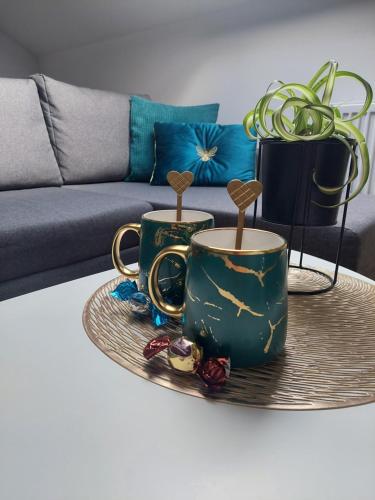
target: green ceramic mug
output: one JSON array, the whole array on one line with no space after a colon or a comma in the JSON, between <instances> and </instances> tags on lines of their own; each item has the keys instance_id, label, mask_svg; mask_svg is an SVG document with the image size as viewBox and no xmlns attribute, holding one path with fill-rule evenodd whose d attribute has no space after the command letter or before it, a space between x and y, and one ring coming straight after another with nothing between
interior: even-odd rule
<instances>
[{"instance_id":1,"label":"green ceramic mug","mask_svg":"<svg viewBox=\"0 0 375 500\"><path fill-rule=\"evenodd\" d=\"M142 216L140 224L132 223L122 226L116 233L112 247L112 257L114 265L119 272L130 279L139 279L139 289L147 293L148 276L153 260L160 250L171 244L189 244L191 236L196 232L205 229L214 227L214 219L212 215L206 212L191 210L182 210L182 221L176 222L176 210L159 210L146 213ZM163 297L174 303L182 301L185 273L184 262L178 257L170 257L163 262L160 272L159 284L162 291ZM122 239L130 230L136 232L140 238L139 265L138 270L131 270L123 263L120 253L120 247Z\"/></svg>"},{"instance_id":2,"label":"green ceramic mug","mask_svg":"<svg viewBox=\"0 0 375 500\"><path fill-rule=\"evenodd\" d=\"M287 245L284 239L275 233L253 229L244 229L242 247L241 251L235 249L236 228L218 228L199 232L192 236L190 246L177 245L165 248L155 258L149 274L149 293L154 303L161 311L175 318L183 316L183 334L197 342L203 349L206 357L229 356L233 367L238 368L255 366L272 360L282 351L286 340L288 306L287 283ZM182 305L172 305L163 300L158 281L159 269L165 258L177 255L185 260L187 269L185 283L185 299Z\"/></svg>"}]
</instances>

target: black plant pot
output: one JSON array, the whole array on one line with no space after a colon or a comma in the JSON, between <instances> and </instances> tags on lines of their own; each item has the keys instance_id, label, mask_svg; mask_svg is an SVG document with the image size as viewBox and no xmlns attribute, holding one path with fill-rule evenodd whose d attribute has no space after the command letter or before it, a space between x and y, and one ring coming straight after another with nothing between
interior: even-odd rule
<instances>
[{"instance_id":1,"label":"black plant pot","mask_svg":"<svg viewBox=\"0 0 375 500\"><path fill-rule=\"evenodd\" d=\"M263 183L262 208L262 217L271 222L289 225L327 226L337 224L338 208L322 208L315 203L328 206L334 205L340 202L343 194L326 195L321 192L313 181L314 171L316 182L321 185L332 187L342 185L347 178L350 153L345 145L336 138L318 141L305 142L307 141L288 142L276 139L266 139L261 141L260 148L260 177ZM352 148L356 142L351 141Z\"/></svg>"}]
</instances>

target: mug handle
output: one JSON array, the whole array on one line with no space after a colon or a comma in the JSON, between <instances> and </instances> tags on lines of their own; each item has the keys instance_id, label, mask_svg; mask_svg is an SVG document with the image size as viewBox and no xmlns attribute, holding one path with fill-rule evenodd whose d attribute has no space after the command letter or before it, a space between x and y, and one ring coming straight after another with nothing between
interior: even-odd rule
<instances>
[{"instance_id":1,"label":"mug handle","mask_svg":"<svg viewBox=\"0 0 375 500\"><path fill-rule=\"evenodd\" d=\"M167 256L172 254L181 257L186 263L187 259L187 254L189 247L188 245L174 245L162 249L155 258L151 267L148 279L148 289L151 300L157 308L165 314L174 318L181 318L185 308L185 304L177 305L168 304L163 298L159 286L159 270L163 259Z\"/></svg>"},{"instance_id":2,"label":"mug handle","mask_svg":"<svg viewBox=\"0 0 375 500\"><path fill-rule=\"evenodd\" d=\"M137 223L129 223L119 228L116 233L113 241L112 248L112 257L113 263L115 267L120 273L129 278L137 279L139 276L139 268L136 270L132 270L125 266L121 258L120 251L120 245L123 237L128 231L132 231L136 232L139 237L140 235L141 225Z\"/></svg>"}]
</instances>

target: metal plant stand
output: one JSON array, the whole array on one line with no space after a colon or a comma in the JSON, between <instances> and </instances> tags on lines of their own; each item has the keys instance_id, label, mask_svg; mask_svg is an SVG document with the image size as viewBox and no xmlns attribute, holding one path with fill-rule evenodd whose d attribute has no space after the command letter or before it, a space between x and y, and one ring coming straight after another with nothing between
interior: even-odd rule
<instances>
[{"instance_id":1,"label":"metal plant stand","mask_svg":"<svg viewBox=\"0 0 375 500\"><path fill-rule=\"evenodd\" d=\"M314 226L309 226L310 209L312 204L311 199L313 183L313 177L314 169L311 169L311 182L306 183L305 193L301 193L302 179L301 169L296 181L297 185L296 195L294 200L293 221L289 228L289 232L287 240L288 244L288 264L290 269L297 269L317 274L324 277L329 282L327 286L313 290L294 289L287 292L291 295L314 295L324 293L329 291L336 285L339 269L348 207L348 203L344 203L342 212L340 232L338 237L335 264L335 268L333 276L327 274L320 270L304 266L303 262L305 247L306 236L309 229ZM300 256L298 265L290 264L290 260L292 248L295 239L298 199L299 196L303 196L304 202L303 224L297 226L302 229L299 244L299 248ZM260 142L258 153L256 173L256 179L260 180L261 176L261 166L262 142ZM253 220L253 227L256 227L257 218L258 200L254 203ZM349 196L351 188L351 182L346 187L345 200ZM354 167L353 160L351 158L348 176L350 177Z\"/></svg>"}]
</instances>

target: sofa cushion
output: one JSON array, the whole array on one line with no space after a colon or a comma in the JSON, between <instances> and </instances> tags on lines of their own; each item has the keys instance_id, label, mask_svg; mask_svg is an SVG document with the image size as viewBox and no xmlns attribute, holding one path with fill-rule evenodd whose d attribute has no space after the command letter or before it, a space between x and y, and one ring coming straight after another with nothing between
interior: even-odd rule
<instances>
[{"instance_id":1,"label":"sofa cushion","mask_svg":"<svg viewBox=\"0 0 375 500\"><path fill-rule=\"evenodd\" d=\"M131 101L131 116L130 120L131 124L130 139L130 174L126 180L135 182L150 181L154 166L154 126L155 122L216 122L219 108L218 103L194 106L176 106L153 102L138 96L132 96Z\"/></svg>"},{"instance_id":2,"label":"sofa cushion","mask_svg":"<svg viewBox=\"0 0 375 500\"><path fill-rule=\"evenodd\" d=\"M27 190L0 192L0 262L7 264L0 266L0 282L67 265L110 253L112 241L117 228L128 222L138 222L142 214L152 209L148 202L101 194L58 188L39 188ZM126 243L129 248L138 244L137 237L131 233Z\"/></svg>"},{"instance_id":3,"label":"sofa cushion","mask_svg":"<svg viewBox=\"0 0 375 500\"><path fill-rule=\"evenodd\" d=\"M155 139L155 164L151 184L156 185L167 185L167 175L170 170L185 171L191 171L194 175L194 185L201 186L225 186L233 179L244 181L254 179L256 146L256 141L249 140L242 125L224 125L208 123L191 124L187 123L160 123L156 122L154 127Z\"/></svg>"},{"instance_id":4,"label":"sofa cushion","mask_svg":"<svg viewBox=\"0 0 375 500\"><path fill-rule=\"evenodd\" d=\"M176 207L176 195L170 186L154 186L148 183L125 183L117 182L115 183L107 183L84 185L73 185L64 187L61 189L78 190L83 190L86 192L92 192L109 195L113 197L121 197L145 200L152 205L155 210L172 208ZM214 214L220 225L232 224L235 220L236 214L236 210L227 193L226 188L220 187L214 187L192 186L184 193L183 200L183 207L189 209L201 210Z\"/></svg>"},{"instance_id":5,"label":"sofa cushion","mask_svg":"<svg viewBox=\"0 0 375 500\"><path fill-rule=\"evenodd\" d=\"M0 190L19 189L41 186L56 186L61 185L62 179L52 150L42 112L35 83L29 79L0 78Z\"/></svg>"},{"instance_id":6,"label":"sofa cushion","mask_svg":"<svg viewBox=\"0 0 375 500\"><path fill-rule=\"evenodd\" d=\"M113 270L113 262L110 254L105 255L78 262L61 267L38 272L33 274L10 280L4 282L0 282L0 301L6 300L21 295L66 282L106 271ZM125 264L129 264L137 262L139 246L134 246L124 250L121 254L122 259Z\"/></svg>"},{"instance_id":7,"label":"sofa cushion","mask_svg":"<svg viewBox=\"0 0 375 500\"><path fill-rule=\"evenodd\" d=\"M372 249L375 238L375 197L362 194L350 202L345 230L341 264L345 267L351 269L375 279L375 261L372 257L373 253ZM175 194L169 186L154 186L144 183L122 183L117 182L82 186L70 186L62 189L76 189L105 194L115 197L131 198L148 201L155 210L176 207L176 199ZM226 187L206 187L192 186L184 194L183 202L184 208L202 210L214 214L216 226L234 226L237 221L237 210L226 191ZM337 244L341 228L337 225L326 227L312 227L306 232L305 249L306 253L334 262L336 257ZM270 223L261 218L261 209L259 205L258 212L257 227L275 232L287 238L289 234L289 226ZM301 238L301 228L295 228L294 248L299 249ZM253 209L249 208L246 215L246 223L248 227L252 227Z\"/></svg>"},{"instance_id":8,"label":"sofa cushion","mask_svg":"<svg viewBox=\"0 0 375 500\"><path fill-rule=\"evenodd\" d=\"M38 87L41 102L50 137L61 172L65 184L99 182L121 180L127 175L129 159L129 96L106 91L79 87L58 81L41 74L32 76Z\"/></svg>"}]
</instances>

